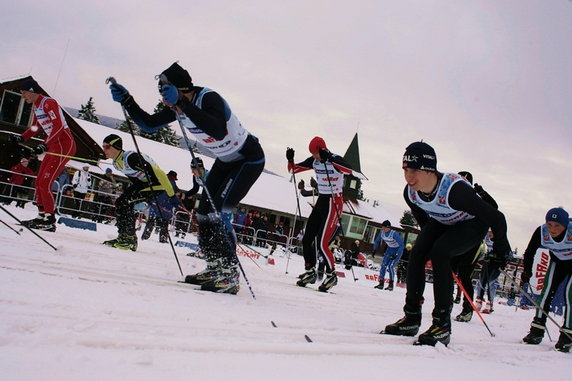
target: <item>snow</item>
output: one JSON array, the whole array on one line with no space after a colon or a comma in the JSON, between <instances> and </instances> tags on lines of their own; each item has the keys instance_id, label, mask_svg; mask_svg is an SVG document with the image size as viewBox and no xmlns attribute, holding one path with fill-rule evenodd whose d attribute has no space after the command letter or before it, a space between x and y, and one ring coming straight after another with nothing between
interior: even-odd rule
<instances>
[{"instance_id":1,"label":"snow","mask_svg":"<svg viewBox=\"0 0 572 381\"><path fill-rule=\"evenodd\" d=\"M315 291L316 285L304 289L295 286L296 277L303 269L302 257L292 254L289 263L281 251L273 255L274 265L253 251L241 261L256 297L252 298L243 278L240 292L236 296L199 291L194 286L178 283L182 278L169 245L159 243L155 234L149 241L140 241L137 253L101 246L102 241L116 235L115 227L99 224L97 232L74 229L59 224L56 233L38 233L57 247L56 252L27 230L18 235L4 226L0 228L0 367L4 380L100 380L105 379L138 380L316 380L399 379L480 380L489 378L518 380L537 379L568 380L572 368L570 355L552 351L553 344L546 338L538 347L519 343L527 331L534 312L496 304L494 314L484 316L495 337L491 337L476 315L470 323L453 323L453 337L450 346L424 347L412 346L412 338L378 335L379 330L401 317L405 290L399 287L393 292L374 289L376 282L365 278L372 271L355 268L356 282L348 271L329 295ZM175 246L184 274L202 270L203 261L185 255L187 249ZM422 329L429 327L432 302L432 286L428 284ZM34 217L36 208L28 204L25 210L7 207L13 213L24 219ZM0 210L1 219L17 228L9 216ZM559 336L553 325L548 326L554 341ZM187 236L187 242L195 243L197 238ZM461 307L455 304L454 316Z\"/></svg>"}]
</instances>

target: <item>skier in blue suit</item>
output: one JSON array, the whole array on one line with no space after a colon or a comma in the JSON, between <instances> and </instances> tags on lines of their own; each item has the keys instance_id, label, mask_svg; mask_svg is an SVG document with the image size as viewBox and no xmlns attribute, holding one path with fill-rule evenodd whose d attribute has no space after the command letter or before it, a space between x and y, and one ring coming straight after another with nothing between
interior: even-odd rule
<instances>
[{"instance_id":1,"label":"skier in blue suit","mask_svg":"<svg viewBox=\"0 0 572 381\"><path fill-rule=\"evenodd\" d=\"M396 231L392 230L390 221L386 220L382 224L381 230L374 243L373 251L376 252L381 245L383 240L387 246L381 265L379 277L379 284L374 287L383 290L385 279L386 269L389 273L389 283L386 290L393 291L395 270L395 266L398 264L403 252L405 246L401 237Z\"/></svg>"}]
</instances>

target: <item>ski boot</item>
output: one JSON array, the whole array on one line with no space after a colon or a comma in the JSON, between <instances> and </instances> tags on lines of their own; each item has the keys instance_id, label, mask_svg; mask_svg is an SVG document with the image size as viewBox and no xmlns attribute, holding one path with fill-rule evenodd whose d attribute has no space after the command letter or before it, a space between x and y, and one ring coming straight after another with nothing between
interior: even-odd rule
<instances>
[{"instance_id":1,"label":"ski boot","mask_svg":"<svg viewBox=\"0 0 572 381\"><path fill-rule=\"evenodd\" d=\"M433 321L431 326L428 330L423 333L419 335L417 342L414 344L421 345L426 345L435 346L439 342L443 343L446 347L450 342L451 330L451 325L449 312L441 311L433 314Z\"/></svg>"},{"instance_id":2,"label":"ski boot","mask_svg":"<svg viewBox=\"0 0 572 381\"><path fill-rule=\"evenodd\" d=\"M379 280L381 281L375 286L374 287L374 288L382 290L384 289L384 282L383 280Z\"/></svg>"},{"instance_id":3,"label":"ski boot","mask_svg":"<svg viewBox=\"0 0 572 381\"><path fill-rule=\"evenodd\" d=\"M472 309L466 309L464 307L460 314L455 317L455 320L459 322L468 322L472 319L473 311Z\"/></svg>"},{"instance_id":4,"label":"ski boot","mask_svg":"<svg viewBox=\"0 0 572 381\"><path fill-rule=\"evenodd\" d=\"M185 283L200 285L216 280L220 275L222 268L219 260L211 262L207 261L207 265L206 269L198 273L185 276Z\"/></svg>"},{"instance_id":5,"label":"ski boot","mask_svg":"<svg viewBox=\"0 0 572 381\"><path fill-rule=\"evenodd\" d=\"M482 307L483 302L481 297L477 297L474 302L475 306L477 311L480 311Z\"/></svg>"},{"instance_id":6,"label":"ski boot","mask_svg":"<svg viewBox=\"0 0 572 381\"><path fill-rule=\"evenodd\" d=\"M104 245L120 249L126 250L137 251L137 238L135 235L131 236L123 236L121 235L115 239L110 240L102 242Z\"/></svg>"},{"instance_id":7,"label":"ski boot","mask_svg":"<svg viewBox=\"0 0 572 381\"><path fill-rule=\"evenodd\" d=\"M563 326L560 330L561 333L557 342L555 345L555 350L566 353L570 352L570 351L572 347L572 330L564 327Z\"/></svg>"},{"instance_id":8,"label":"ski boot","mask_svg":"<svg viewBox=\"0 0 572 381\"><path fill-rule=\"evenodd\" d=\"M485 309L484 307L482 311L480 311L484 314L489 314L493 312L493 302L491 301L487 301L486 304Z\"/></svg>"},{"instance_id":9,"label":"ski boot","mask_svg":"<svg viewBox=\"0 0 572 381\"><path fill-rule=\"evenodd\" d=\"M529 333L522 339L525 344L531 344L535 345L540 344L544 336L545 331L545 327L543 323L538 318L534 318L532 324L531 322L531 327Z\"/></svg>"},{"instance_id":10,"label":"ski boot","mask_svg":"<svg viewBox=\"0 0 572 381\"><path fill-rule=\"evenodd\" d=\"M54 232L56 231L56 227L55 222L56 222L55 215L53 214L45 213L43 219L37 220L33 220L29 222L27 226L32 229L41 230L43 231Z\"/></svg>"},{"instance_id":11,"label":"ski boot","mask_svg":"<svg viewBox=\"0 0 572 381\"><path fill-rule=\"evenodd\" d=\"M218 293L222 293L237 294L240 288L239 281L239 274L238 267L239 266L235 265L228 268L223 268L218 271L218 276L214 279L210 281L206 282L201 285L201 290L209 291Z\"/></svg>"},{"instance_id":12,"label":"ski boot","mask_svg":"<svg viewBox=\"0 0 572 381\"><path fill-rule=\"evenodd\" d=\"M393 281L390 280L387 287L386 286L385 290L392 291L393 291L393 287L394 285Z\"/></svg>"},{"instance_id":13,"label":"ski boot","mask_svg":"<svg viewBox=\"0 0 572 381\"><path fill-rule=\"evenodd\" d=\"M34 224L40 223L44 220L46 213L42 212L39 212L37 217L33 218L35 219L25 220L21 221L21 225L31 227L31 225L36 225Z\"/></svg>"},{"instance_id":14,"label":"ski boot","mask_svg":"<svg viewBox=\"0 0 572 381\"><path fill-rule=\"evenodd\" d=\"M296 284L301 287L305 287L306 285L311 283L312 284L316 282L317 276L314 268L312 267L313 268L306 269L306 271L299 276L300 279Z\"/></svg>"},{"instance_id":15,"label":"ski boot","mask_svg":"<svg viewBox=\"0 0 572 381\"><path fill-rule=\"evenodd\" d=\"M325 279L322 284L318 287L318 290L322 292L326 292L332 288L333 286L337 285L338 280L337 277L335 270L330 271L332 272L327 272L325 278Z\"/></svg>"},{"instance_id":16,"label":"ski boot","mask_svg":"<svg viewBox=\"0 0 572 381\"><path fill-rule=\"evenodd\" d=\"M406 336L415 336L418 332L420 327L421 321L421 309L419 308L413 312L408 311L406 306L404 308L405 316L394 323L386 326L384 330L379 333L384 334Z\"/></svg>"}]
</instances>

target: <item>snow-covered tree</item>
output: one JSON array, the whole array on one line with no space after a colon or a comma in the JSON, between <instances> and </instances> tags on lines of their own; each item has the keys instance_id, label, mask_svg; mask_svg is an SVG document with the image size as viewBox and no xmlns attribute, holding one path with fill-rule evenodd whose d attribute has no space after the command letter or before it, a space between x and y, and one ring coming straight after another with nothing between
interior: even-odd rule
<instances>
[{"instance_id":1,"label":"snow-covered tree","mask_svg":"<svg viewBox=\"0 0 572 381\"><path fill-rule=\"evenodd\" d=\"M99 118L96 114L96 110L94 104L93 97L90 97L86 105L81 105L78 114L78 118L84 120L95 123L100 124Z\"/></svg>"},{"instance_id":2,"label":"snow-covered tree","mask_svg":"<svg viewBox=\"0 0 572 381\"><path fill-rule=\"evenodd\" d=\"M413 215L411 211L407 210L405 210L402 217L401 216L400 223L401 225L418 226L418 224Z\"/></svg>"}]
</instances>

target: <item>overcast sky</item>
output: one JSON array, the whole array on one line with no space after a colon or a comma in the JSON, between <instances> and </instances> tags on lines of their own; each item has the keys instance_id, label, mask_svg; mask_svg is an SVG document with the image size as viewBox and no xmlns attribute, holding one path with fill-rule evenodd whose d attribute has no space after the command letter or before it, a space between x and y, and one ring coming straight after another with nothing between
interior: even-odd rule
<instances>
[{"instance_id":1,"label":"overcast sky","mask_svg":"<svg viewBox=\"0 0 572 381\"><path fill-rule=\"evenodd\" d=\"M404 183L400 160L407 144L422 139L432 145L438 154L438 169L446 172L469 171L497 201L508 219L510 244L523 250L536 226L542 223L547 209L561 204L571 212L572 165L570 157L572 138L572 2L568 0L491 0L469 1L442 0L350 1L247 1L78 1L51 0L49 4L20 0L2 5L2 38L0 42L0 81L30 74L63 105L77 108L93 96L98 113L122 118L121 107L113 102L104 81L113 74L149 112L160 99L154 77L176 60L190 72L196 85L209 87L223 95L248 131L259 137L267 155L267 169L286 175L285 147L295 147L298 161L308 156L307 144L313 136L322 136L332 151L343 155L356 131L359 135L362 170L370 180L363 185L366 197L378 200L398 216L407 208L401 196Z\"/></svg>"}]
</instances>

